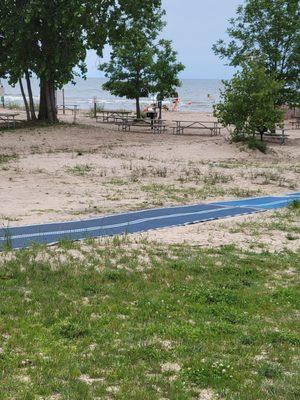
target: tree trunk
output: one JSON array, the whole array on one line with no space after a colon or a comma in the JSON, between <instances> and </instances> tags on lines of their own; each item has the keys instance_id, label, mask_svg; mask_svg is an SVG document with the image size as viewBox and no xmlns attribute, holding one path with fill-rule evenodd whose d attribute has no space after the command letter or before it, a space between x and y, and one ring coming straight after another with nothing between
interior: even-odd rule
<instances>
[{"instance_id":1,"label":"tree trunk","mask_svg":"<svg viewBox=\"0 0 300 400\"><path fill-rule=\"evenodd\" d=\"M23 99L25 107L27 117L27 121L30 121L31 120L29 108L27 100L24 89L21 77L19 80L19 83Z\"/></svg>"},{"instance_id":2,"label":"tree trunk","mask_svg":"<svg viewBox=\"0 0 300 400\"><path fill-rule=\"evenodd\" d=\"M35 108L34 104L32 91L30 77L28 70L25 71L25 76L27 84L27 88L28 92L29 100L30 107L31 119L35 121L36 119Z\"/></svg>"},{"instance_id":3,"label":"tree trunk","mask_svg":"<svg viewBox=\"0 0 300 400\"><path fill-rule=\"evenodd\" d=\"M139 97L137 98L136 99L136 111L137 119L140 119L141 117L140 105L140 101Z\"/></svg>"},{"instance_id":4,"label":"tree trunk","mask_svg":"<svg viewBox=\"0 0 300 400\"><path fill-rule=\"evenodd\" d=\"M159 111L159 118L161 121L162 117L162 101L160 100L158 101Z\"/></svg>"},{"instance_id":5,"label":"tree trunk","mask_svg":"<svg viewBox=\"0 0 300 400\"><path fill-rule=\"evenodd\" d=\"M43 80L41 78L40 83L40 97L39 108L39 112L38 119L41 120L46 120L47 118L47 112L46 101L45 88L45 84Z\"/></svg>"},{"instance_id":6,"label":"tree trunk","mask_svg":"<svg viewBox=\"0 0 300 400\"><path fill-rule=\"evenodd\" d=\"M40 120L53 123L58 122L57 115L57 111L55 101L55 92L54 83L48 80L41 79L40 86L40 95L39 120Z\"/></svg>"}]
</instances>

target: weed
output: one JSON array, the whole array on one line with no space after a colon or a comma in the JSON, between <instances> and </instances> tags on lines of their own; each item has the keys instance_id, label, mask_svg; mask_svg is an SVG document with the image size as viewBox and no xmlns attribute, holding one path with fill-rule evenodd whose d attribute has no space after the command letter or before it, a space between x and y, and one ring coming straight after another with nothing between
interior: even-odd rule
<instances>
[{"instance_id":1,"label":"weed","mask_svg":"<svg viewBox=\"0 0 300 400\"><path fill-rule=\"evenodd\" d=\"M139 181L140 178L150 177L154 177L165 178L168 176L168 171L167 167L137 167L132 169L130 177L131 181L135 182Z\"/></svg>"},{"instance_id":2,"label":"weed","mask_svg":"<svg viewBox=\"0 0 300 400\"><path fill-rule=\"evenodd\" d=\"M267 150L267 146L266 142L260 140L254 139L249 139L247 142L248 148L252 150L254 150L256 149L265 154Z\"/></svg>"},{"instance_id":3,"label":"weed","mask_svg":"<svg viewBox=\"0 0 300 400\"><path fill-rule=\"evenodd\" d=\"M296 200L292 201L289 205L289 209L292 210L300 210L300 200Z\"/></svg>"},{"instance_id":4,"label":"weed","mask_svg":"<svg viewBox=\"0 0 300 400\"><path fill-rule=\"evenodd\" d=\"M259 373L264 377L268 379L272 379L277 378L283 373L281 365L277 363L265 362L259 367Z\"/></svg>"},{"instance_id":5,"label":"weed","mask_svg":"<svg viewBox=\"0 0 300 400\"><path fill-rule=\"evenodd\" d=\"M68 173L80 176L84 176L91 172L93 170L93 166L92 166L88 164L78 164L73 167L71 167L67 169Z\"/></svg>"},{"instance_id":6,"label":"weed","mask_svg":"<svg viewBox=\"0 0 300 400\"><path fill-rule=\"evenodd\" d=\"M14 154L12 155L0 154L0 164L4 164L14 160L18 159L18 155Z\"/></svg>"},{"instance_id":7,"label":"weed","mask_svg":"<svg viewBox=\"0 0 300 400\"><path fill-rule=\"evenodd\" d=\"M204 175L203 180L204 183L207 184L211 185L215 185L218 183L227 183L233 180L232 176L228 175L215 171L210 171L208 174Z\"/></svg>"}]
</instances>

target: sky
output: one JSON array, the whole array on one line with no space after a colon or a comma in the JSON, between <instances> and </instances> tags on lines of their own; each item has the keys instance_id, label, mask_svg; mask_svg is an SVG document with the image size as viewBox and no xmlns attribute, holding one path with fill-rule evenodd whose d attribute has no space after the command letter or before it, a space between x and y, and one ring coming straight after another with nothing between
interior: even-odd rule
<instances>
[{"instance_id":1,"label":"sky","mask_svg":"<svg viewBox=\"0 0 300 400\"><path fill-rule=\"evenodd\" d=\"M185 71L181 74L181 79L229 79L232 75L233 69L224 65L224 61L220 60L212 51L212 46L219 38L226 38L226 30L228 26L228 20L232 17L234 17L237 6L244 2L242 0L163 0L163 5L166 11L166 18L167 26L162 34L164 38L172 40L174 48L178 53L178 58L186 67ZM97 67L99 61L94 52L89 52L87 60L88 68L88 76L93 77L102 77L104 73L98 72ZM109 59L109 48L104 51L104 60Z\"/></svg>"}]
</instances>

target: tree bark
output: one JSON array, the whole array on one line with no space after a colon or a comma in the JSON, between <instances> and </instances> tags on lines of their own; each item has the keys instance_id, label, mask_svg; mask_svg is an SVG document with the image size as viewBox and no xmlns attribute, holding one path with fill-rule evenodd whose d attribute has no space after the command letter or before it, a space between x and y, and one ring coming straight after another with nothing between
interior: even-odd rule
<instances>
[{"instance_id":1,"label":"tree bark","mask_svg":"<svg viewBox=\"0 0 300 400\"><path fill-rule=\"evenodd\" d=\"M162 101L160 100L158 101L159 109L159 118L161 121L162 117Z\"/></svg>"},{"instance_id":2,"label":"tree bark","mask_svg":"<svg viewBox=\"0 0 300 400\"><path fill-rule=\"evenodd\" d=\"M38 119L41 120L46 120L47 118L46 100L45 89L45 83L41 78L40 83L40 95L39 112Z\"/></svg>"},{"instance_id":3,"label":"tree bark","mask_svg":"<svg viewBox=\"0 0 300 400\"><path fill-rule=\"evenodd\" d=\"M30 77L28 70L25 71L25 76L27 84L27 88L29 99L30 108L31 118L34 122L36 119L35 108L34 104L32 91Z\"/></svg>"},{"instance_id":4,"label":"tree bark","mask_svg":"<svg viewBox=\"0 0 300 400\"><path fill-rule=\"evenodd\" d=\"M55 101L55 90L54 83L49 80L41 79L40 86L40 101L39 114L38 118L40 120L52 123L58 122L57 115L57 111Z\"/></svg>"},{"instance_id":5,"label":"tree bark","mask_svg":"<svg viewBox=\"0 0 300 400\"><path fill-rule=\"evenodd\" d=\"M19 83L23 99L25 107L27 117L27 121L30 121L31 119L29 108L27 100L24 89L23 85L22 80L23 79L19 78Z\"/></svg>"},{"instance_id":6,"label":"tree bark","mask_svg":"<svg viewBox=\"0 0 300 400\"><path fill-rule=\"evenodd\" d=\"M136 99L136 111L137 119L140 119L141 117L140 104L140 100L138 96Z\"/></svg>"}]
</instances>

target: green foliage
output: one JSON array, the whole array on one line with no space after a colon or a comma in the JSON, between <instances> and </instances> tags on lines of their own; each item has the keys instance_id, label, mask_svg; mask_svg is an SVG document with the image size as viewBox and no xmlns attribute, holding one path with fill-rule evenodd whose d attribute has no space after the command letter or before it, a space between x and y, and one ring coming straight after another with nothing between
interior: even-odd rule
<instances>
[{"instance_id":1,"label":"green foliage","mask_svg":"<svg viewBox=\"0 0 300 400\"><path fill-rule=\"evenodd\" d=\"M129 30L120 42L114 46L111 56L110 62L100 65L100 69L105 72L105 76L110 79L103 85L104 89L116 96L125 97L131 99L136 99L137 103L137 116L140 117L139 99L142 97L148 97L152 90L152 73L151 66L155 51L149 42L148 38L137 26Z\"/></svg>"},{"instance_id":2,"label":"green foliage","mask_svg":"<svg viewBox=\"0 0 300 400\"><path fill-rule=\"evenodd\" d=\"M257 149L263 153L265 154L267 150L267 146L265 142L263 141L252 138L247 141L249 149L255 150L256 149Z\"/></svg>"},{"instance_id":3,"label":"green foliage","mask_svg":"<svg viewBox=\"0 0 300 400\"><path fill-rule=\"evenodd\" d=\"M222 58L228 60L230 66L240 66L252 55L265 57L265 65L267 73L273 76L279 81L283 81L284 85L281 89L281 94L278 100L278 104L283 104L298 105L300 102L299 88L300 84L300 15L299 0L246 0L244 5L238 6L236 18L230 19L230 25L227 32L231 39L228 44L223 40L219 40L213 47L214 52Z\"/></svg>"},{"instance_id":4,"label":"green foliage","mask_svg":"<svg viewBox=\"0 0 300 400\"><path fill-rule=\"evenodd\" d=\"M74 340L72 339L77 339L84 336L88 333L87 325L87 321L76 318L65 318L67 319L63 321L55 326L55 331L64 338L67 339Z\"/></svg>"},{"instance_id":5,"label":"green foliage","mask_svg":"<svg viewBox=\"0 0 300 400\"><path fill-rule=\"evenodd\" d=\"M142 14L136 16L129 21L123 36L117 40L112 40L113 49L110 62L100 65L100 69L104 72L108 80L103 86L104 89L109 91L114 95L136 100L136 105L137 117L141 118L140 103L140 98L147 97L151 94L157 94L160 99L174 95L176 87L180 86L180 81L177 74L184 69L183 65L177 62L176 57L177 53L173 50L171 42L166 40L158 40L158 37L164 25L162 18L165 12L159 11L148 15L146 22Z\"/></svg>"},{"instance_id":6,"label":"green foliage","mask_svg":"<svg viewBox=\"0 0 300 400\"><path fill-rule=\"evenodd\" d=\"M160 40L156 49L156 59L152 67L154 77L154 81L155 85L153 91L158 94L158 98L162 100L169 97L177 96L176 90L181 84L178 74L185 69L184 64L177 62L177 54L172 48L172 42L167 40Z\"/></svg>"},{"instance_id":7,"label":"green foliage","mask_svg":"<svg viewBox=\"0 0 300 400\"><path fill-rule=\"evenodd\" d=\"M289 208L293 210L300 210L300 202L299 200L295 200L290 204Z\"/></svg>"},{"instance_id":8,"label":"green foliage","mask_svg":"<svg viewBox=\"0 0 300 400\"><path fill-rule=\"evenodd\" d=\"M243 63L241 71L236 73L231 81L223 82L225 87L221 94L221 102L215 106L214 113L220 123L224 126L233 127L232 135L235 140L242 140L251 138L255 138L255 134L274 130L275 125L283 121L283 112L276 104L279 98L282 85L266 72L264 65L261 61L251 60L249 62Z\"/></svg>"},{"instance_id":9,"label":"green foliage","mask_svg":"<svg viewBox=\"0 0 300 400\"><path fill-rule=\"evenodd\" d=\"M75 166L71 168L71 167L67 169L68 172L72 174L80 176L84 176L93 170L93 168L91 165L87 164L76 164Z\"/></svg>"},{"instance_id":10,"label":"green foliage","mask_svg":"<svg viewBox=\"0 0 300 400\"><path fill-rule=\"evenodd\" d=\"M18 155L16 154L11 155L3 154L0 153L0 165L3 164L7 163L13 160L16 160L18 157Z\"/></svg>"},{"instance_id":11,"label":"green foliage","mask_svg":"<svg viewBox=\"0 0 300 400\"><path fill-rule=\"evenodd\" d=\"M15 84L25 71L29 71L29 75L34 74L41 80L41 96L39 118L53 122L57 120L55 105L55 89L60 88L65 84L71 81L78 75L85 77L86 71L85 57L88 49L94 49L101 56L103 47L109 38L114 42L124 35L126 29L127 21L141 15L141 21L146 23L151 16L161 12L161 0L150 0L136 7L136 1L130 0L94 0L90 1L74 0L67 1L63 0L50 1L38 0L1 0L0 5L0 76L9 78L11 84ZM149 23L147 27L151 30L153 24Z\"/></svg>"}]
</instances>

